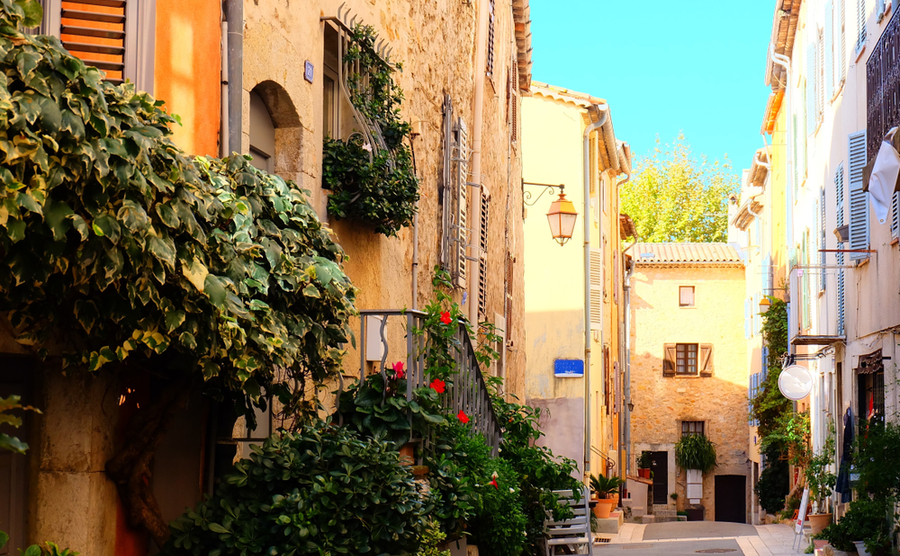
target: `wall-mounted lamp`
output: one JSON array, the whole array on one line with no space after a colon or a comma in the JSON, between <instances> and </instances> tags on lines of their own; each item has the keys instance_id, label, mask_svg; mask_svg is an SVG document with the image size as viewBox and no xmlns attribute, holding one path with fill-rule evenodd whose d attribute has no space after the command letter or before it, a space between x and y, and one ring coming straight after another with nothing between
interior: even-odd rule
<instances>
[{"instance_id":1,"label":"wall-mounted lamp","mask_svg":"<svg viewBox=\"0 0 900 556\"><path fill-rule=\"evenodd\" d=\"M547 215L553 239L562 246L572 237L578 214L573 203L566 198L564 192L564 184L555 185L526 182L522 181L523 189L525 185L541 187L544 189L533 201L531 191L524 191L523 196L523 201L526 206L533 206L549 190L552 195L555 189L559 188L559 197L551 204Z\"/></svg>"},{"instance_id":2,"label":"wall-mounted lamp","mask_svg":"<svg viewBox=\"0 0 900 556\"><path fill-rule=\"evenodd\" d=\"M633 402L631 401L629 401L627 405L629 412L633 412L634 408L635 407Z\"/></svg>"},{"instance_id":3,"label":"wall-mounted lamp","mask_svg":"<svg viewBox=\"0 0 900 556\"><path fill-rule=\"evenodd\" d=\"M759 313L762 314L767 312L771 306L771 303L767 296L763 296L759 303Z\"/></svg>"}]
</instances>

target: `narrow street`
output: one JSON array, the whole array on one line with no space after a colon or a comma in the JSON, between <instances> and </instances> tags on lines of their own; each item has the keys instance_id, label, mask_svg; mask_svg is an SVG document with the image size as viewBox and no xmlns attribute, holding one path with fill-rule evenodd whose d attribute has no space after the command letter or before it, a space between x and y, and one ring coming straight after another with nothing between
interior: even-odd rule
<instances>
[{"instance_id":1,"label":"narrow street","mask_svg":"<svg viewBox=\"0 0 900 556\"><path fill-rule=\"evenodd\" d=\"M699 554L727 554L749 556L777 556L797 554L792 548L794 537L792 529L786 524L756 526L737 523L705 521L701 522L677 522L646 524L625 523L616 535L612 536L609 543L593 545L593 554L597 556L611 556L619 554L639 554L643 556L685 556Z\"/></svg>"}]
</instances>

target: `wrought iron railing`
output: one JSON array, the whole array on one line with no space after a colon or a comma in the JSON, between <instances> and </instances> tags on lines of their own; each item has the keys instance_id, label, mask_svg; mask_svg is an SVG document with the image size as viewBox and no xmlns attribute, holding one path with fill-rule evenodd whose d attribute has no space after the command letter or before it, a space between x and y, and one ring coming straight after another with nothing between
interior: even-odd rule
<instances>
[{"instance_id":1,"label":"wrought iron railing","mask_svg":"<svg viewBox=\"0 0 900 556\"><path fill-rule=\"evenodd\" d=\"M362 310L360 314L359 352L360 362L359 379L364 382L369 362L375 363L376 369L387 380L388 361L396 359L390 353L391 344L397 347L398 341L391 341L389 323L399 321L403 322L405 353L400 358L405 361L407 385L406 399L411 401L417 388L428 385L425 373L426 337L413 331L422 328L426 314L420 311L406 310ZM440 397L443 406L455 415L462 410L470 418L474 432L482 434L491 448L493 456L498 455L501 438L500 426L466 326L459 323L455 336L455 351L453 358L457 365L457 371ZM374 362L370 352L377 351Z\"/></svg>"},{"instance_id":2,"label":"wrought iron railing","mask_svg":"<svg viewBox=\"0 0 900 556\"><path fill-rule=\"evenodd\" d=\"M889 22L874 48L866 64L867 88L867 162L875 158L885 135L890 128L900 124L900 18L896 17L899 10L895 10Z\"/></svg>"}]
</instances>

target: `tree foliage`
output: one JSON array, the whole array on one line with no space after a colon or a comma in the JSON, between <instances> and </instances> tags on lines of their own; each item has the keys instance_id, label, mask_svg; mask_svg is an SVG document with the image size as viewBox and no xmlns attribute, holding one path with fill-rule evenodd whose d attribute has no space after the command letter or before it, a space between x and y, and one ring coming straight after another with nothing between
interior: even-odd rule
<instances>
[{"instance_id":1,"label":"tree foliage","mask_svg":"<svg viewBox=\"0 0 900 556\"><path fill-rule=\"evenodd\" d=\"M696 159L682 133L671 146L667 144L664 151L658 138L653 155L637 161L633 178L620 187L621 211L632 217L640 240L648 242L721 242L727 240L727 205L729 196L738 192L739 182L726 156L724 162L709 162L705 155Z\"/></svg>"}]
</instances>

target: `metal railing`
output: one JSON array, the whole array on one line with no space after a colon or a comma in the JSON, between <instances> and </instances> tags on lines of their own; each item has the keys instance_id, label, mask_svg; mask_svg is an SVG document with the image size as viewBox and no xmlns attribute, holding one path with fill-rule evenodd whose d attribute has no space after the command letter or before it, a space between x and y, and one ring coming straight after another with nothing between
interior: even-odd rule
<instances>
[{"instance_id":1,"label":"metal railing","mask_svg":"<svg viewBox=\"0 0 900 556\"><path fill-rule=\"evenodd\" d=\"M365 380L368 363L373 362L381 368L377 370L387 382L388 361L391 360L389 334L389 323L392 318L403 323L404 329L405 353L402 357L406 366L406 399L412 402L416 388L428 386L429 382L425 372L427 341L425 335L416 334L414 330L422 328L427 313L413 310L361 310L360 316L359 354L360 360L359 378L361 382ZM443 405L453 416L462 411L469 417L474 432L482 434L492 450L492 455L497 457L501 440L500 426L468 332L464 324L459 323L454 339L455 352L452 356L457 365L456 372L447 383L445 393L438 395ZM381 352L374 354L375 360L370 359L370 351Z\"/></svg>"}]
</instances>

